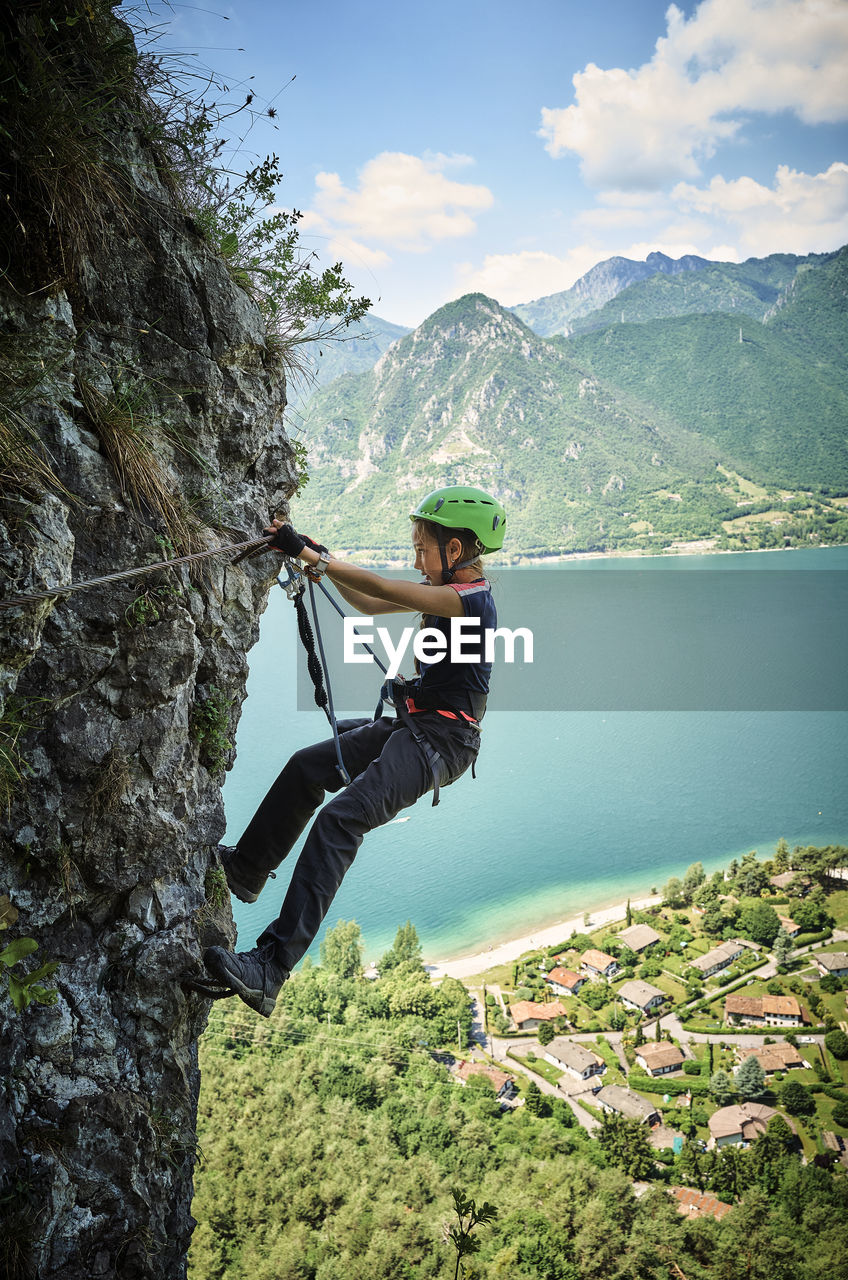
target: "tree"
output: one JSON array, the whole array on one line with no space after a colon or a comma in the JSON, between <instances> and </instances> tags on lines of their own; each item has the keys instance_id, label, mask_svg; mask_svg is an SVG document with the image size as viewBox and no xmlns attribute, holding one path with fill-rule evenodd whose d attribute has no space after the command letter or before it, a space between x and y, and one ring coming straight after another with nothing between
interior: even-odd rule
<instances>
[{"instance_id":1,"label":"tree","mask_svg":"<svg viewBox=\"0 0 848 1280\"><path fill-rule=\"evenodd\" d=\"M790 869L790 853L788 844L784 838L780 837L777 844L773 861L776 874L782 874Z\"/></svg>"},{"instance_id":2,"label":"tree","mask_svg":"<svg viewBox=\"0 0 848 1280\"><path fill-rule=\"evenodd\" d=\"M825 1045L831 1054L836 1058L840 1060L848 1059L848 1035L840 1029L834 1029L826 1033L824 1040Z\"/></svg>"},{"instance_id":3,"label":"tree","mask_svg":"<svg viewBox=\"0 0 848 1280\"><path fill-rule=\"evenodd\" d=\"M788 1114L799 1116L810 1115L815 1112L815 1099L801 1083L796 1081L788 1081L781 1087L781 1101Z\"/></svg>"},{"instance_id":4,"label":"tree","mask_svg":"<svg viewBox=\"0 0 848 1280\"><path fill-rule=\"evenodd\" d=\"M735 1082L738 1091L743 1098L751 1099L761 1096L765 1090L765 1073L761 1062L752 1054L745 1058L735 1075Z\"/></svg>"},{"instance_id":5,"label":"tree","mask_svg":"<svg viewBox=\"0 0 848 1280\"><path fill-rule=\"evenodd\" d=\"M603 981L592 981L581 988L579 996L589 1007L596 1011L600 1009L611 1000L610 988Z\"/></svg>"},{"instance_id":6,"label":"tree","mask_svg":"<svg viewBox=\"0 0 848 1280\"><path fill-rule=\"evenodd\" d=\"M627 928L631 927L632 923L632 912L630 900L628 898L626 905L626 926Z\"/></svg>"},{"instance_id":7,"label":"tree","mask_svg":"<svg viewBox=\"0 0 848 1280\"><path fill-rule=\"evenodd\" d=\"M768 885L768 877L764 867L758 860L756 850L744 855L736 879L736 886L740 894L749 897L758 897Z\"/></svg>"},{"instance_id":8,"label":"tree","mask_svg":"<svg viewBox=\"0 0 848 1280\"><path fill-rule=\"evenodd\" d=\"M537 1116L541 1114L542 1109L544 1105L544 1098L538 1085L535 1081L531 1080L528 1084L525 1091L525 1105L527 1110L532 1114Z\"/></svg>"},{"instance_id":9,"label":"tree","mask_svg":"<svg viewBox=\"0 0 848 1280\"><path fill-rule=\"evenodd\" d=\"M545 1046L551 1043L555 1036L554 1027L550 1021L545 1021L538 1027L537 1038L540 1045Z\"/></svg>"},{"instance_id":10,"label":"tree","mask_svg":"<svg viewBox=\"0 0 848 1280\"><path fill-rule=\"evenodd\" d=\"M457 1224L449 1223L445 1224L444 1233L446 1240L453 1244L456 1254L456 1263L454 1280L465 1274L464 1258L478 1252L480 1247L479 1240L471 1234L477 1226L488 1225L496 1219L498 1212L494 1205L486 1202L478 1209L475 1200L466 1198L459 1188L451 1188Z\"/></svg>"},{"instance_id":11,"label":"tree","mask_svg":"<svg viewBox=\"0 0 848 1280\"><path fill-rule=\"evenodd\" d=\"M739 928L743 935L764 946L770 947L774 941L780 928L780 921L774 909L767 903L762 901L753 904L742 911L739 921Z\"/></svg>"},{"instance_id":12,"label":"tree","mask_svg":"<svg viewBox=\"0 0 848 1280\"><path fill-rule=\"evenodd\" d=\"M682 902L683 898L683 885L680 879L676 877L670 877L662 891L663 899L663 905L669 905L673 906Z\"/></svg>"},{"instance_id":13,"label":"tree","mask_svg":"<svg viewBox=\"0 0 848 1280\"><path fill-rule=\"evenodd\" d=\"M653 1168L654 1156L644 1124L615 1113L603 1112L601 1119L601 1128L597 1135L598 1140L611 1162L621 1168L632 1178L641 1178L647 1176Z\"/></svg>"},{"instance_id":14,"label":"tree","mask_svg":"<svg viewBox=\"0 0 848 1280\"><path fill-rule=\"evenodd\" d=\"M362 974L362 955L364 947L360 926L354 921L347 922L341 919L337 925L326 933L320 945L320 956L322 964L339 978L347 979L357 977Z\"/></svg>"},{"instance_id":15,"label":"tree","mask_svg":"<svg viewBox=\"0 0 848 1280\"><path fill-rule=\"evenodd\" d=\"M421 967L421 943L415 927L409 920L398 928L392 948L381 958L379 966L381 972L395 967L402 964L408 964L417 967Z\"/></svg>"},{"instance_id":16,"label":"tree","mask_svg":"<svg viewBox=\"0 0 848 1280\"><path fill-rule=\"evenodd\" d=\"M710 1093L718 1105L722 1107L728 1105L735 1093L734 1085L729 1075L724 1071L719 1069L714 1072L710 1080Z\"/></svg>"},{"instance_id":17,"label":"tree","mask_svg":"<svg viewBox=\"0 0 848 1280\"><path fill-rule=\"evenodd\" d=\"M848 1102L840 1101L833 1106L832 1117L835 1124L842 1128L848 1129Z\"/></svg>"},{"instance_id":18,"label":"tree","mask_svg":"<svg viewBox=\"0 0 848 1280\"><path fill-rule=\"evenodd\" d=\"M840 866L848 865L848 847L831 845L824 847L807 846L794 848L792 856L792 864L793 870L802 872L814 880L824 890L828 885L833 871Z\"/></svg>"},{"instance_id":19,"label":"tree","mask_svg":"<svg viewBox=\"0 0 848 1280\"><path fill-rule=\"evenodd\" d=\"M715 937L719 936L723 931L725 924L725 917L721 907L720 903L716 902L706 910L702 922L702 926L705 932L709 935Z\"/></svg>"},{"instance_id":20,"label":"tree","mask_svg":"<svg viewBox=\"0 0 848 1280\"><path fill-rule=\"evenodd\" d=\"M824 928L829 918L826 908L822 905L811 900L800 902L793 908L792 918L803 932L816 932Z\"/></svg>"},{"instance_id":21,"label":"tree","mask_svg":"<svg viewBox=\"0 0 848 1280\"><path fill-rule=\"evenodd\" d=\"M691 903L695 894L698 889L706 880L706 876L701 862L696 862L688 867L684 875L682 885L682 895L687 903Z\"/></svg>"},{"instance_id":22,"label":"tree","mask_svg":"<svg viewBox=\"0 0 848 1280\"><path fill-rule=\"evenodd\" d=\"M791 956L793 949L792 941L788 933L783 925L781 925L775 937L773 944L773 950L776 961L778 965L786 965Z\"/></svg>"}]
</instances>

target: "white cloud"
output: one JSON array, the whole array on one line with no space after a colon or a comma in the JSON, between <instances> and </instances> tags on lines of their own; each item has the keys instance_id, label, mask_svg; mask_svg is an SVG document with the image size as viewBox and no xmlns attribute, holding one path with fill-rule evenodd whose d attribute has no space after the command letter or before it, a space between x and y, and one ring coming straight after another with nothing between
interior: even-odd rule
<instances>
[{"instance_id":1,"label":"white cloud","mask_svg":"<svg viewBox=\"0 0 848 1280\"><path fill-rule=\"evenodd\" d=\"M427 251L434 243L471 234L477 229L472 215L488 209L493 203L492 193L484 186L460 182L447 177L444 170L464 167L471 163L468 157L426 153L424 158L399 152L384 152L369 161L360 172L357 188L346 187L337 173L320 172L316 177L316 192L312 208L302 222L302 227L328 236L340 245L356 242L360 253L377 255L375 261L387 262L384 245L415 253Z\"/></svg>"},{"instance_id":2,"label":"white cloud","mask_svg":"<svg viewBox=\"0 0 848 1280\"><path fill-rule=\"evenodd\" d=\"M567 289L599 260L598 248L581 245L571 250L564 258L542 251L525 251L509 254L487 255L481 267L466 262L457 268L458 284L454 296L472 292L481 292L508 307Z\"/></svg>"},{"instance_id":3,"label":"white cloud","mask_svg":"<svg viewBox=\"0 0 848 1280\"><path fill-rule=\"evenodd\" d=\"M541 135L551 156L572 152L580 156L583 176L593 186L621 188L657 188L671 181L699 177L702 162L738 133L749 113L790 111L807 124L833 123L848 118L848 75L844 74L848 49L848 7L843 0L703 0L688 20L673 3L667 11L667 36L658 40L653 59L636 70L602 69L591 63L573 77L576 102L565 108L543 108Z\"/></svg>"},{"instance_id":4,"label":"white cloud","mask_svg":"<svg viewBox=\"0 0 848 1280\"><path fill-rule=\"evenodd\" d=\"M718 234L729 228L746 255L762 256L772 252L802 253L831 250L848 241L848 164L834 163L823 173L810 175L782 166L778 168L773 187L767 187L747 177L729 181L717 176L703 189L682 182L673 189L672 198L684 209L691 209L709 218Z\"/></svg>"}]
</instances>

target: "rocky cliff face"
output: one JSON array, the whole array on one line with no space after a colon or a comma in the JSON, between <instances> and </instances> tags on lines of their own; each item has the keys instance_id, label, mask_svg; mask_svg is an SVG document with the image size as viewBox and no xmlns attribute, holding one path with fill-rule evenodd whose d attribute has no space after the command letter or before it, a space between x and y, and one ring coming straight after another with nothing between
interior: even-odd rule
<instances>
[{"instance_id":1,"label":"rocky cliff face","mask_svg":"<svg viewBox=\"0 0 848 1280\"><path fill-rule=\"evenodd\" d=\"M210 1006L180 982L199 970L202 947L232 936L232 916L214 849L225 827L220 789L244 693L247 659L271 581L267 560L234 565L224 555L192 574L183 569L0 612L0 778L3 788L0 887L19 914L0 946L19 936L36 939L39 950L12 972L55 960L56 1003L16 1009L0 986L0 1194L3 1273L49 1280L183 1276L189 1235L198 1079L196 1045ZM5 597L163 559L167 555L250 537L293 489L297 478L282 421L286 386L278 358L269 348L259 312L177 206L132 115L114 124L112 163L123 194L117 209L107 187L73 251L53 252L50 216L16 227L16 267L0 289L0 540L0 587ZM23 5L1 33L9 42L33 9Z\"/></svg>"}]
</instances>

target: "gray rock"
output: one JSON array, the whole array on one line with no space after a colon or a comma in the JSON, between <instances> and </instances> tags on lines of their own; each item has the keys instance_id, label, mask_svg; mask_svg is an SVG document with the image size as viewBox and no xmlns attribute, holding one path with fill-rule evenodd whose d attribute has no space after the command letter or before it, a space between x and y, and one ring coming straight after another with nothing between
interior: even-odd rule
<instances>
[{"instance_id":1,"label":"gray rock","mask_svg":"<svg viewBox=\"0 0 848 1280\"><path fill-rule=\"evenodd\" d=\"M0 1074L6 1084L0 1115L0 1176L20 1200L21 1221L29 1221L28 1264L41 1280L88 1280L92 1276L173 1280L184 1275L190 1233L198 1078L197 1045L210 1003L180 986L181 977L200 973L203 946L235 938L231 912L206 902L205 884L224 825L221 769L201 750L194 727L197 706L215 689L232 702L225 733L234 741L252 647L275 570L260 558L235 566L222 556L194 573L179 569L0 612L0 712L25 724L14 750L21 755L0 831L0 893L7 892L21 914L4 938L33 937L39 948L19 969L56 959L56 1004L15 1010L0 988ZM66 289L25 292L0 283L0 332L23 340L43 376L22 411L41 442L58 484L33 483L0 492L0 562L4 595L26 593L161 560L166 531L151 506L134 494L86 404L87 385L116 405L136 394L139 431L169 490L200 514L197 537L214 547L253 534L294 489L297 476L284 426L285 379L268 354L261 315L170 201L150 156L131 129L126 131L127 169L141 193L136 214L107 242L95 240L78 262Z\"/></svg>"}]
</instances>

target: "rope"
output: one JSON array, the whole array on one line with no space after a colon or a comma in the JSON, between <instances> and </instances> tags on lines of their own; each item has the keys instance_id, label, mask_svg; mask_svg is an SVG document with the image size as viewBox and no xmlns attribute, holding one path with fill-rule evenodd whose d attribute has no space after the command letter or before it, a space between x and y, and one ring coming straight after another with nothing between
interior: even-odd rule
<instances>
[{"instance_id":1,"label":"rope","mask_svg":"<svg viewBox=\"0 0 848 1280\"><path fill-rule=\"evenodd\" d=\"M344 765L343 761L336 717L334 708L330 678L318 619L312 579L308 579L311 606L314 619L320 655L320 659L326 682L327 713L332 729L337 759L337 770L344 785L349 785L350 777Z\"/></svg>"},{"instance_id":2,"label":"rope","mask_svg":"<svg viewBox=\"0 0 848 1280\"><path fill-rule=\"evenodd\" d=\"M18 608L33 602L44 600L166 569L170 569L183 565L234 551L243 552L239 559L258 550L270 542L270 537L264 536L212 549L201 551L143 566L63 586L58 586L40 591L23 594L0 601L0 610Z\"/></svg>"}]
</instances>

